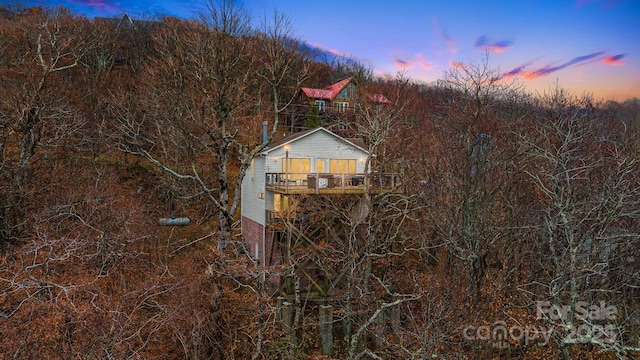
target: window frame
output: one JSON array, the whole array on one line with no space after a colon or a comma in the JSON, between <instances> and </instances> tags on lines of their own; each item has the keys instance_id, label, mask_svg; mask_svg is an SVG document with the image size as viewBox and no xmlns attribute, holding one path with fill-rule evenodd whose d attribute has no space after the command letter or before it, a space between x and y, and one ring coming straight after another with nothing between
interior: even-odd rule
<instances>
[{"instance_id":1,"label":"window frame","mask_svg":"<svg viewBox=\"0 0 640 360\"><path fill-rule=\"evenodd\" d=\"M329 164L329 169L330 173L335 174L355 174L357 170L357 159L330 159Z\"/></svg>"},{"instance_id":2,"label":"window frame","mask_svg":"<svg viewBox=\"0 0 640 360\"><path fill-rule=\"evenodd\" d=\"M349 102L343 101L335 101L337 102L333 102L334 109L335 109L339 112L343 113L348 111L349 107Z\"/></svg>"}]
</instances>

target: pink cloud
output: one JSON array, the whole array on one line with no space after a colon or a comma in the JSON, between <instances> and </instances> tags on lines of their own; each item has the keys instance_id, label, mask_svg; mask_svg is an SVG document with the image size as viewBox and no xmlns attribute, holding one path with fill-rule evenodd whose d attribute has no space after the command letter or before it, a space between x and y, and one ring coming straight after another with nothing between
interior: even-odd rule
<instances>
[{"instance_id":1,"label":"pink cloud","mask_svg":"<svg viewBox=\"0 0 640 360\"><path fill-rule=\"evenodd\" d=\"M414 65L408 61L401 59L400 59L397 58L393 60L393 64L397 67L403 69L408 69L412 67Z\"/></svg>"},{"instance_id":2,"label":"pink cloud","mask_svg":"<svg viewBox=\"0 0 640 360\"><path fill-rule=\"evenodd\" d=\"M325 50L333 55L338 56L347 56L346 54L336 49L328 48L325 49Z\"/></svg>"},{"instance_id":3,"label":"pink cloud","mask_svg":"<svg viewBox=\"0 0 640 360\"><path fill-rule=\"evenodd\" d=\"M602 63L606 64L607 65L620 66L624 64L625 63L621 60L625 57L626 54L618 54L620 55L616 55L606 56L603 60L602 58Z\"/></svg>"},{"instance_id":4,"label":"pink cloud","mask_svg":"<svg viewBox=\"0 0 640 360\"><path fill-rule=\"evenodd\" d=\"M329 48L317 43L310 42L309 45L310 45L321 50L326 52L337 57L350 57L349 55L336 49Z\"/></svg>"},{"instance_id":5,"label":"pink cloud","mask_svg":"<svg viewBox=\"0 0 640 360\"><path fill-rule=\"evenodd\" d=\"M515 68L510 71L492 79L490 80L493 81L497 81L505 79L509 79L514 77L517 76L522 76L523 73L525 73L525 69L529 66L530 66L532 62L527 63L519 66Z\"/></svg>"},{"instance_id":6,"label":"pink cloud","mask_svg":"<svg viewBox=\"0 0 640 360\"><path fill-rule=\"evenodd\" d=\"M592 53L575 57L568 61L557 65L550 64L540 68L532 70L526 70L533 62L529 62L519 66L491 80L494 81L498 81L518 76L528 80L534 80L564 69L572 67L585 65L598 62L609 65L623 65L622 59L626 54L603 56L605 52L603 51L598 51Z\"/></svg>"},{"instance_id":7,"label":"pink cloud","mask_svg":"<svg viewBox=\"0 0 640 360\"><path fill-rule=\"evenodd\" d=\"M497 40L491 39L483 35L478 38L474 44L478 48L480 48L490 52L501 53L505 51L513 45L513 41L509 40Z\"/></svg>"},{"instance_id":8,"label":"pink cloud","mask_svg":"<svg viewBox=\"0 0 640 360\"><path fill-rule=\"evenodd\" d=\"M432 69L434 64L426 60L424 54L417 54L414 59L402 59L398 57L394 57L393 64L398 68L406 70L412 68L417 65L426 70Z\"/></svg>"},{"instance_id":9,"label":"pink cloud","mask_svg":"<svg viewBox=\"0 0 640 360\"><path fill-rule=\"evenodd\" d=\"M426 70L428 70L432 69L434 65L433 63L426 60L424 55L423 54L420 54L416 55L416 63L421 67Z\"/></svg>"}]
</instances>

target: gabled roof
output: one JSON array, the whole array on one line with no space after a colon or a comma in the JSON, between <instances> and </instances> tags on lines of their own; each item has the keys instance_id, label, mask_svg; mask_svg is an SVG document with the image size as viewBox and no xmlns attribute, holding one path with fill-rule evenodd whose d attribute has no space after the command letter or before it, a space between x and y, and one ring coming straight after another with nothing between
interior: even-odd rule
<instances>
[{"instance_id":1,"label":"gabled roof","mask_svg":"<svg viewBox=\"0 0 640 360\"><path fill-rule=\"evenodd\" d=\"M95 17L94 21L98 22L111 24L117 28L115 29L129 29L138 30L141 28L145 28L161 24L160 22L147 20L135 20L130 17L128 13L126 13L120 18L114 17L110 18L104 17Z\"/></svg>"},{"instance_id":2,"label":"gabled roof","mask_svg":"<svg viewBox=\"0 0 640 360\"><path fill-rule=\"evenodd\" d=\"M290 135L278 140L271 143L268 148L264 150L261 154L265 155L286 145L304 138L312 134L317 132L322 131L332 136L341 142L345 144L353 147L368 154L368 150L367 150L351 141L344 138L334 133L323 127L320 127L296 133Z\"/></svg>"},{"instance_id":3,"label":"gabled roof","mask_svg":"<svg viewBox=\"0 0 640 360\"><path fill-rule=\"evenodd\" d=\"M306 96L312 99L318 99L329 100L333 99L334 96L330 90L321 89L305 88L304 87L300 89Z\"/></svg>"},{"instance_id":4,"label":"gabled roof","mask_svg":"<svg viewBox=\"0 0 640 360\"><path fill-rule=\"evenodd\" d=\"M342 80L327 87L323 89L307 88L304 87L300 90L308 97L314 99L318 99L331 100L335 98L354 78L350 77L349 78Z\"/></svg>"},{"instance_id":5,"label":"gabled roof","mask_svg":"<svg viewBox=\"0 0 640 360\"><path fill-rule=\"evenodd\" d=\"M317 130L321 128L315 128L307 130L291 134L269 144L268 148L263 151L264 153L269 152L298 139L304 137L310 133L317 131Z\"/></svg>"},{"instance_id":6,"label":"gabled roof","mask_svg":"<svg viewBox=\"0 0 640 360\"><path fill-rule=\"evenodd\" d=\"M311 99L332 100L341 93L343 89L349 85L353 81L353 77L349 77L349 78L342 80L327 87L323 89L309 88L302 87L301 90L307 97ZM391 103L384 95L377 93L368 96L371 101L376 103L387 104Z\"/></svg>"},{"instance_id":7,"label":"gabled roof","mask_svg":"<svg viewBox=\"0 0 640 360\"><path fill-rule=\"evenodd\" d=\"M127 28L132 27L130 28L135 28L135 25L133 20L129 15L128 13L125 13L123 17L118 24L117 27L123 26L123 27Z\"/></svg>"},{"instance_id":8,"label":"gabled roof","mask_svg":"<svg viewBox=\"0 0 640 360\"><path fill-rule=\"evenodd\" d=\"M333 97L337 96L348 84L352 82L353 78L349 76L349 78L343 80L329 86L326 89L331 91L332 92L334 96Z\"/></svg>"}]
</instances>

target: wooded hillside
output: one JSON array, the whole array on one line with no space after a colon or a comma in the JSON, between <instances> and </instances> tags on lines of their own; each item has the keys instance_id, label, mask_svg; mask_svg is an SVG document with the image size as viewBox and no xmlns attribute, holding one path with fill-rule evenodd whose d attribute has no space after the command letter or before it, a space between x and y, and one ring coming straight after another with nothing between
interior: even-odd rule
<instances>
[{"instance_id":1,"label":"wooded hillside","mask_svg":"<svg viewBox=\"0 0 640 360\"><path fill-rule=\"evenodd\" d=\"M15 359L281 359L477 359L500 358L553 359L631 359L640 355L640 101L604 102L567 93L559 86L541 95L528 94L519 84L500 81L488 62L462 65L445 73L437 85L420 84L403 77L375 77L370 69L354 60L322 57L293 34L286 15L275 13L254 29L248 15L230 1L213 2L200 19L85 19L61 9L0 6L0 358ZM376 156L372 171L401 173L401 192L315 199L299 206L312 215L302 227L321 222L327 230L311 251L291 252L287 266L262 267L245 250L238 225L242 175L268 143L291 133L299 112L295 99L301 87L321 88L352 75L357 80L361 101L346 129L333 115L321 117L322 125L358 139ZM334 299L331 352L324 354L320 341L319 303L301 291L296 273L310 263L327 271L340 271L344 285ZM283 301L272 281L290 277L294 296ZM158 226L159 218L190 217L189 226ZM365 94L381 93L392 102L381 107ZM264 121L268 123L267 141L262 141Z\"/></svg>"}]
</instances>

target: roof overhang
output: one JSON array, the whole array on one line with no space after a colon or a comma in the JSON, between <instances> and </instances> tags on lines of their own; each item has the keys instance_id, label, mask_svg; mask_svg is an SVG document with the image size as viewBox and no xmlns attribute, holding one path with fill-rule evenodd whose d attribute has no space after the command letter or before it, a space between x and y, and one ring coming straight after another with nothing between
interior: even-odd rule
<instances>
[{"instance_id":1,"label":"roof overhang","mask_svg":"<svg viewBox=\"0 0 640 360\"><path fill-rule=\"evenodd\" d=\"M260 154L263 156L265 156L272 152L285 147L285 146L294 142L300 140L313 134L320 131L324 132L334 137L339 141L359 150L369 155L369 151L347 139L340 136L323 127L319 127L290 135L273 143L270 147L264 150Z\"/></svg>"}]
</instances>

